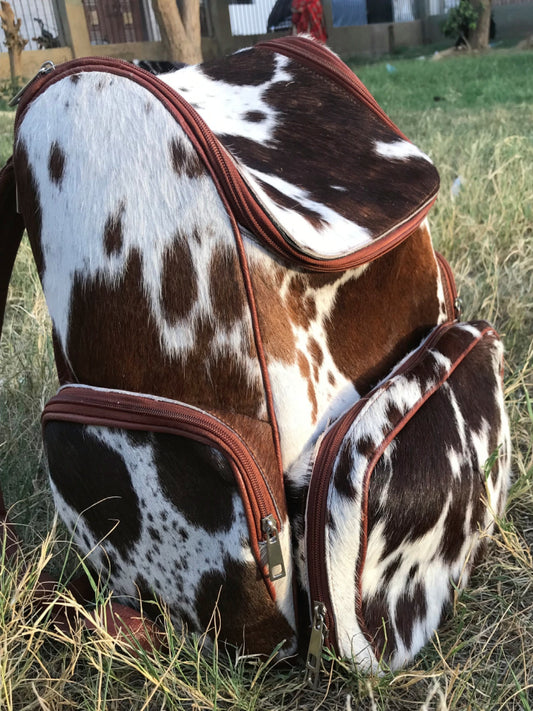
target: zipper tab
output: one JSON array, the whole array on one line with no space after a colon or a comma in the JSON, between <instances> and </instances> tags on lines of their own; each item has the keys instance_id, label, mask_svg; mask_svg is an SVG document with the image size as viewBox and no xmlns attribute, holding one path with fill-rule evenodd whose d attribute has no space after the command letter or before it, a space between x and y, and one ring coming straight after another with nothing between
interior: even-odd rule
<instances>
[{"instance_id":1,"label":"zipper tab","mask_svg":"<svg viewBox=\"0 0 533 711\"><path fill-rule=\"evenodd\" d=\"M26 83L8 103L9 107L15 107L20 101L23 95L30 86L38 79L54 70L55 70L55 65L52 61L48 61L44 62L39 70L35 76Z\"/></svg>"},{"instance_id":2,"label":"zipper tab","mask_svg":"<svg viewBox=\"0 0 533 711\"><path fill-rule=\"evenodd\" d=\"M458 295L455 299L454 303L455 317L457 321L461 321L462 312L463 304L462 300Z\"/></svg>"},{"instance_id":3,"label":"zipper tab","mask_svg":"<svg viewBox=\"0 0 533 711\"><path fill-rule=\"evenodd\" d=\"M262 531L266 536L266 548L269 571L269 577L272 582L285 577L286 573L281 546L276 521L273 515L271 514L261 520Z\"/></svg>"},{"instance_id":4,"label":"zipper tab","mask_svg":"<svg viewBox=\"0 0 533 711\"><path fill-rule=\"evenodd\" d=\"M320 602L315 602L313 606L313 616L311 632L306 661L306 674L305 679L306 683L316 690L318 686L322 652L327 629L325 622L326 608L324 604Z\"/></svg>"}]
</instances>

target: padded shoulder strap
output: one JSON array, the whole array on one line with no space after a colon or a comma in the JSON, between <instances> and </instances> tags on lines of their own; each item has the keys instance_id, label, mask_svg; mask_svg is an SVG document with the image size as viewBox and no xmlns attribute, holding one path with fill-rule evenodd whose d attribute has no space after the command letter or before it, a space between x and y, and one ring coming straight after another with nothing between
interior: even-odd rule
<instances>
[{"instance_id":1,"label":"padded shoulder strap","mask_svg":"<svg viewBox=\"0 0 533 711\"><path fill-rule=\"evenodd\" d=\"M13 160L11 156L0 172L0 335L1 335L8 289L10 279L15 259L24 229L24 223L21 215L17 213L16 200L16 187Z\"/></svg>"}]
</instances>

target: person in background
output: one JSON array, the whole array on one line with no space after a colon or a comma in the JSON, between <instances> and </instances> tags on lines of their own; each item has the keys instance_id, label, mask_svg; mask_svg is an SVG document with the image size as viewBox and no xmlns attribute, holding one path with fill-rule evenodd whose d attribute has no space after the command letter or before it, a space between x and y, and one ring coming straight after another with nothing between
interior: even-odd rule
<instances>
[{"instance_id":1,"label":"person in background","mask_svg":"<svg viewBox=\"0 0 533 711\"><path fill-rule=\"evenodd\" d=\"M310 34L316 39L324 43L328 40L324 25L321 0L292 0L292 4L291 8L292 16L293 34Z\"/></svg>"}]
</instances>

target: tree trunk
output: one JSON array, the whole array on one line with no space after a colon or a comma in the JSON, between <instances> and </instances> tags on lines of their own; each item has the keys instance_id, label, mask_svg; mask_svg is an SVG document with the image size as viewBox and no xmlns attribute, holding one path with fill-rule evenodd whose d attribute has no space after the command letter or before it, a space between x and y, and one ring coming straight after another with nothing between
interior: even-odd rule
<instances>
[{"instance_id":1,"label":"tree trunk","mask_svg":"<svg viewBox=\"0 0 533 711\"><path fill-rule=\"evenodd\" d=\"M21 57L21 53L28 41L20 35L21 19L15 19L13 10L8 2L2 0L0 3L0 17L5 35L5 43L8 48L10 64L11 79L13 83L17 82L22 76Z\"/></svg>"},{"instance_id":2,"label":"tree trunk","mask_svg":"<svg viewBox=\"0 0 533 711\"><path fill-rule=\"evenodd\" d=\"M474 8L479 11L479 15L476 28L471 33L469 39L469 43L472 49L477 50L483 50L488 48L489 44L490 25L491 13L491 0L471 0L471 3Z\"/></svg>"},{"instance_id":3,"label":"tree trunk","mask_svg":"<svg viewBox=\"0 0 533 711\"><path fill-rule=\"evenodd\" d=\"M151 0L154 11L168 55L167 59L171 61L177 61L189 64L195 64L202 61L200 16L200 7L199 0L181 0L179 10L176 0Z\"/></svg>"}]
</instances>

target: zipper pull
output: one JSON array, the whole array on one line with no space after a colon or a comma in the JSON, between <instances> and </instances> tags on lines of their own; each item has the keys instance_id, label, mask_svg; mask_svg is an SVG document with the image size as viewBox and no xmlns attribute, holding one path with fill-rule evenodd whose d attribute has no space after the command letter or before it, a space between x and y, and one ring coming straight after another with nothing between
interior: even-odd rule
<instances>
[{"instance_id":1,"label":"zipper pull","mask_svg":"<svg viewBox=\"0 0 533 711\"><path fill-rule=\"evenodd\" d=\"M320 602L315 602L313 606L313 616L310 639L308 649L306 663L306 674L305 679L306 683L316 690L318 686L322 653L325 638L327 631L325 622L326 608L324 604Z\"/></svg>"},{"instance_id":2,"label":"zipper pull","mask_svg":"<svg viewBox=\"0 0 533 711\"><path fill-rule=\"evenodd\" d=\"M25 92L36 80L54 70L55 70L55 64L51 61L45 61L42 65L36 75L26 83L8 103L9 107L13 107L17 105Z\"/></svg>"},{"instance_id":3,"label":"zipper pull","mask_svg":"<svg viewBox=\"0 0 533 711\"><path fill-rule=\"evenodd\" d=\"M269 515L261 520L262 531L266 536L266 548L269 571L269 577L272 582L285 577L286 573L283 557L276 521L273 515Z\"/></svg>"},{"instance_id":4,"label":"zipper pull","mask_svg":"<svg viewBox=\"0 0 533 711\"><path fill-rule=\"evenodd\" d=\"M457 321L461 321L461 319L463 304L462 299L458 296L457 296L454 302L455 317Z\"/></svg>"}]
</instances>

